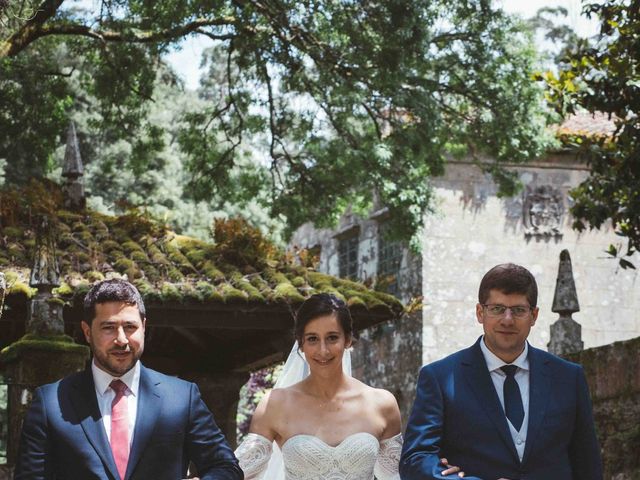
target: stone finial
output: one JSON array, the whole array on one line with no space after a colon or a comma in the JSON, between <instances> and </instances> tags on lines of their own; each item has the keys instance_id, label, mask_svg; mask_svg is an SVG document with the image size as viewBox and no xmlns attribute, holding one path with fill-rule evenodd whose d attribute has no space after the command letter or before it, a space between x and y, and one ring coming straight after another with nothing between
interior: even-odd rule
<instances>
[{"instance_id":1,"label":"stone finial","mask_svg":"<svg viewBox=\"0 0 640 480\"><path fill-rule=\"evenodd\" d=\"M79 145L76 133L75 124L71 121L68 128L67 133L66 148L63 167L62 176L69 178L76 178L83 175L83 165L80 153Z\"/></svg>"},{"instance_id":2,"label":"stone finial","mask_svg":"<svg viewBox=\"0 0 640 480\"><path fill-rule=\"evenodd\" d=\"M81 210L85 208L86 202L84 187L82 179L83 173L83 165L74 123L70 122L67 134L67 141L62 176L67 178L62 187L64 202L64 208L71 210Z\"/></svg>"},{"instance_id":3,"label":"stone finial","mask_svg":"<svg viewBox=\"0 0 640 480\"><path fill-rule=\"evenodd\" d=\"M54 234L47 218L44 215L39 221L36 236L36 248L33 265L30 278L30 286L45 291L50 291L51 289L60 285L60 276L55 247Z\"/></svg>"},{"instance_id":4,"label":"stone finial","mask_svg":"<svg viewBox=\"0 0 640 480\"><path fill-rule=\"evenodd\" d=\"M560 259L555 293L552 307L552 311L559 314L559 319L550 326L550 341L548 344L548 350L557 355L562 355L577 352L582 350L584 345L581 339L581 325L572 318L572 314L580 310L573 276L570 256L568 250L563 250L560 255Z\"/></svg>"},{"instance_id":5,"label":"stone finial","mask_svg":"<svg viewBox=\"0 0 640 480\"><path fill-rule=\"evenodd\" d=\"M569 252L565 249L560 254L560 259L556 286L552 308L552 312L558 313L562 316L567 316L571 317L572 314L580 311L575 284L573 276L571 260Z\"/></svg>"}]
</instances>

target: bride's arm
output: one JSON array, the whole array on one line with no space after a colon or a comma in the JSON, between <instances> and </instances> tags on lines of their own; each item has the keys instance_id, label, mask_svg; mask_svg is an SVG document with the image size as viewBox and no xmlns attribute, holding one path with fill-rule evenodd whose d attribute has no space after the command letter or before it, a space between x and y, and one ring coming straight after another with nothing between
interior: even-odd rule
<instances>
[{"instance_id":1,"label":"bride's arm","mask_svg":"<svg viewBox=\"0 0 640 480\"><path fill-rule=\"evenodd\" d=\"M374 470L375 477L380 480L399 480L399 463L402 446L401 423L400 411L395 397L389 392L385 390L379 390L379 399L380 411L385 423L385 428L383 432L377 459Z\"/></svg>"},{"instance_id":2,"label":"bride's arm","mask_svg":"<svg viewBox=\"0 0 640 480\"><path fill-rule=\"evenodd\" d=\"M272 396L272 392L268 392L260 402L253 415L250 427L250 432L245 439L236 450L235 454L239 461L241 469L243 470L245 480L259 479L268 466L272 451L273 442L276 437L276 433L273 427L275 414L278 410L274 404L277 400L278 395Z\"/></svg>"}]
</instances>

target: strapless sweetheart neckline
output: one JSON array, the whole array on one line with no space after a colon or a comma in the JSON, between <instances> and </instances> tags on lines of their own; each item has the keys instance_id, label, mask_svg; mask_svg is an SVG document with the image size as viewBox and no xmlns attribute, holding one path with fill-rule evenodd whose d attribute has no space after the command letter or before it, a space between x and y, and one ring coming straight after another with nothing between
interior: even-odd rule
<instances>
[{"instance_id":1,"label":"strapless sweetheart neckline","mask_svg":"<svg viewBox=\"0 0 640 480\"><path fill-rule=\"evenodd\" d=\"M372 434L368 432L357 432L347 436L336 445L331 445L320 438L311 434L297 434L290 437L283 443L281 448L284 449L287 443L296 438L303 437L309 437L314 439L321 443L328 448L333 449L339 448L342 445L348 440L360 435L365 435L373 438L377 442L379 442L378 438Z\"/></svg>"}]
</instances>

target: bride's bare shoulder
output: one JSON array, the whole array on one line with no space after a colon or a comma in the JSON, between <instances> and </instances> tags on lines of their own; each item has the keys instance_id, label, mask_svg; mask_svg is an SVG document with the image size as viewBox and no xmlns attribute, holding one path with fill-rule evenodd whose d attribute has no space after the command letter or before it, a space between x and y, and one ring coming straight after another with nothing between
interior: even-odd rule
<instances>
[{"instance_id":1,"label":"bride's bare shoulder","mask_svg":"<svg viewBox=\"0 0 640 480\"><path fill-rule=\"evenodd\" d=\"M380 388L375 388L356 380L358 382L363 396L369 405L374 405L386 416L395 414L395 412L399 411L397 401L393 394L387 390Z\"/></svg>"}]
</instances>

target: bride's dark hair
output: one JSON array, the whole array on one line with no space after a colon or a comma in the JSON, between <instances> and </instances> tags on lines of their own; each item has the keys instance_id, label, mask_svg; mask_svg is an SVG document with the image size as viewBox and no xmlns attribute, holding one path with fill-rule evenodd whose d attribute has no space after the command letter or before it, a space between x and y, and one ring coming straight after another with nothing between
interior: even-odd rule
<instances>
[{"instance_id":1,"label":"bride's dark hair","mask_svg":"<svg viewBox=\"0 0 640 480\"><path fill-rule=\"evenodd\" d=\"M294 334L300 346L304 343L304 329L309 322L319 317L331 315L335 315L347 338L348 339L353 339L353 321L349 310L345 302L334 295L326 293L319 293L313 295L306 299L297 311L295 315L295 321Z\"/></svg>"}]
</instances>

